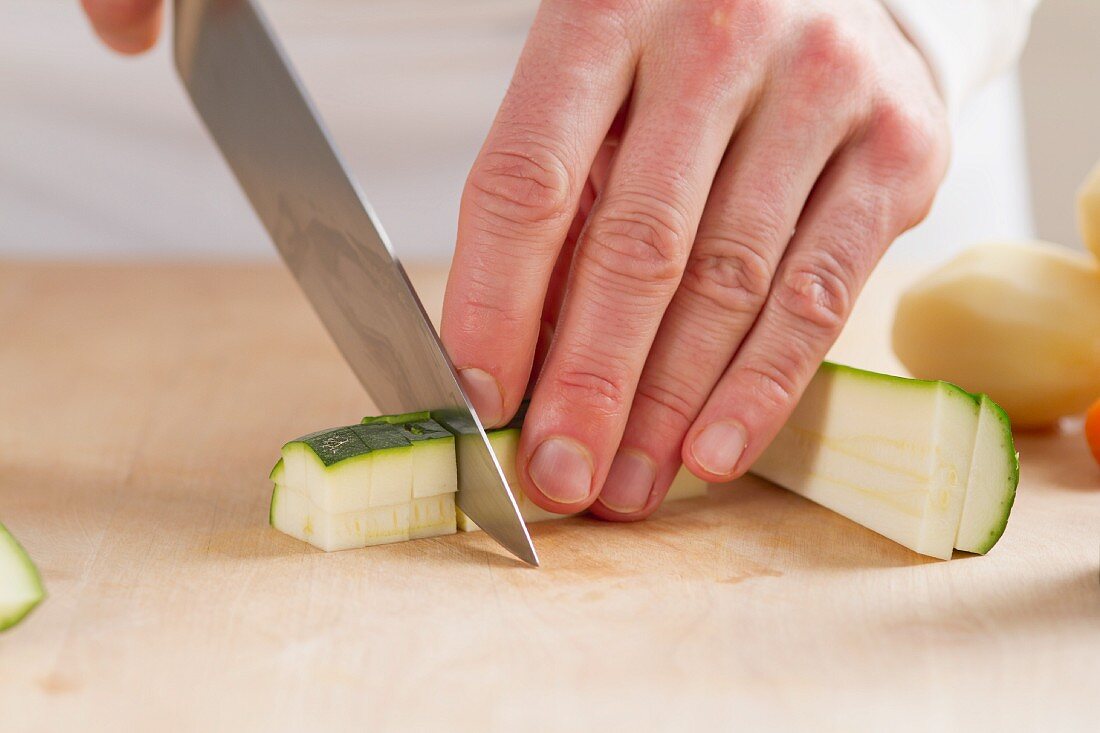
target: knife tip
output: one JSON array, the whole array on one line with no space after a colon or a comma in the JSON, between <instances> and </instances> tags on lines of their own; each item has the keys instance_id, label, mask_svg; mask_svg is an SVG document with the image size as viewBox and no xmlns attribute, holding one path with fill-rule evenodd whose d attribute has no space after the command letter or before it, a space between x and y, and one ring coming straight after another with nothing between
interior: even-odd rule
<instances>
[{"instance_id":1,"label":"knife tip","mask_svg":"<svg viewBox=\"0 0 1100 733\"><path fill-rule=\"evenodd\" d=\"M540 565L539 559L532 543L529 542L517 548L513 548L513 552L520 560L537 569Z\"/></svg>"}]
</instances>

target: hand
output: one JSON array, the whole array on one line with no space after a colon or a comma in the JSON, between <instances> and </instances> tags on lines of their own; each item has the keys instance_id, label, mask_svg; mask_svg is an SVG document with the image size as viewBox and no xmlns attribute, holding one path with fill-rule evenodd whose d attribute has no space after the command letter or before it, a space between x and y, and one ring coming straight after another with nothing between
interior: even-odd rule
<instances>
[{"instance_id":1,"label":"hand","mask_svg":"<svg viewBox=\"0 0 1100 733\"><path fill-rule=\"evenodd\" d=\"M534 368L538 375L517 461L523 488L536 504L556 512L590 509L605 519L643 519L659 505L681 461L702 478L722 482L744 473L782 426L850 313L854 299L890 241L925 217L945 170L949 143L943 106L926 63L877 0L543 0L499 114L467 180L461 208L458 242L444 307L442 337L484 422L501 424L517 409Z\"/></svg>"},{"instance_id":2,"label":"hand","mask_svg":"<svg viewBox=\"0 0 1100 733\"><path fill-rule=\"evenodd\" d=\"M96 32L106 45L121 53L134 54L146 51L154 45L159 34L163 6L161 0L80 0Z\"/></svg>"}]
</instances>

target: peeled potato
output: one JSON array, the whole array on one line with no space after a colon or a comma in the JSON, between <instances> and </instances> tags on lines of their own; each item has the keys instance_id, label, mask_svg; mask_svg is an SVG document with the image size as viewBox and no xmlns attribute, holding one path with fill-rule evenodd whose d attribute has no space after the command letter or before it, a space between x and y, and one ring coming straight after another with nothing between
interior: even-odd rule
<instances>
[{"instance_id":1,"label":"peeled potato","mask_svg":"<svg viewBox=\"0 0 1100 733\"><path fill-rule=\"evenodd\" d=\"M1063 416L1082 413L1100 394L1100 264L1092 258L1057 246L1037 242L1030 244L985 244L973 247L908 290L899 301L893 332L893 349L903 364L918 378L948 380L974 393L985 392L1008 412L1015 427L1037 427L1051 424Z\"/></svg>"},{"instance_id":2,"label":"peeled potato","mask_svg":"<svg viewBox=\"0 0 1100 733\"><path fill-rule=\"evenodd\" d=\"M1078 193L1078 220L1082 236L1086 245L1096 257L1100 259L1100 163L1098 163L1087 177Z\"/></svg>"}]
</instances>

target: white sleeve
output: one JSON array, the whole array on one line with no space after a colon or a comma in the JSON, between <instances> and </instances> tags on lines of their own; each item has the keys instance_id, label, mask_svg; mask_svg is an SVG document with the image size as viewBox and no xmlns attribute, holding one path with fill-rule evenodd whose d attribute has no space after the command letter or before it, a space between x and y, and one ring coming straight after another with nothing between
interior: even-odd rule
<instances>
[{"instance_id":1,"label":"white sleeve","mask_svg":"<svg viewBox=\"0 0 1100 733\"><path fill-rule=\"evenodd\" d=\"M881 0L902 28L923 53L930 65L949 109L954 113L977 91L986 83L1015 64L1027 39L1032 14L1040 0Z\"/></svg>"}]
</instances>

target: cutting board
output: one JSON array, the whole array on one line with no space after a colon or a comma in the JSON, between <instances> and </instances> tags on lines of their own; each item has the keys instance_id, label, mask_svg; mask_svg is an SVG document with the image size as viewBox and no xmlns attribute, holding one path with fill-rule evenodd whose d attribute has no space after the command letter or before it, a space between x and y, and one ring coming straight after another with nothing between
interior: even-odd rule
<instances>
[{"instance_id":1,"label":"cutting board","mask_svg":"<svg viewBox=\"0 0 1100 733\"><path fill-rule=\"evenodd\" d=\"M781 489L752 478L711 488L708 496L670 505L642 524L610 524L580 517L531 527L544 567L524 568L480 532L328 555L269 529L267 473L285 440L315 429L355 421L372 408L287 275L275 266L93 266L0 263L0 515L41 567L50 597L22 625L0 637L0 727L3 731L656 730L772 727L825 729L1083 729L1094 725L1100 668L1100 472L1088 456L1077 423L1058 433L1018 436L1024 475L1006 537L989 555L930 561ZM865 367L895 369L884 339L898 287L911 274L883 271L876 276L833 356ZM423 268L412 273L430 312L438 313L444 272Z\"/></svg>"}]
</instances>

